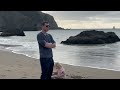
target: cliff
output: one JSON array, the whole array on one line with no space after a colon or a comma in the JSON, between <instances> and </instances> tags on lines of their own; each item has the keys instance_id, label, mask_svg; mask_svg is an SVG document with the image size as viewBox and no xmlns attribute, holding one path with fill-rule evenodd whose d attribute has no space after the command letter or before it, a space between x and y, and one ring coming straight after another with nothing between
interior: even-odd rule
<instances>
[{"instance_id":1,"label":"cliff","mask_svg":"<svg viewBox=\"0 0 120 90\"><path fill-rule=\"evenodd\" d=\"M40 30L42 28L38 25L40 25L42 21L47 21L49 22L51 27L49 28L52 29L59 29L59 28L55 20L54 21L54 17L48 14L44 13L43 13L40 11L0 11L0 31L10 32L15 30L18 29L16 30L31 31L37 31L39 27Z\"/></svg>"}]
</instances>

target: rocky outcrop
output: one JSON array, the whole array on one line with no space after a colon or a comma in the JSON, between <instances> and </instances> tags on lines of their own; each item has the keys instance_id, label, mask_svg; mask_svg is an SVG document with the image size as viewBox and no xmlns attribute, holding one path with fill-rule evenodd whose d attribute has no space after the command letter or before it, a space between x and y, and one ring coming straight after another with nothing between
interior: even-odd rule
<instances>
[{"instance_id":1,"label":"rocky outcrop","mask_svg":"<svg viewBox=\"0 0 120 90\"><path fill-rule=\"evenodd\" d=\"M12 34L10 35L16 34L16 33L15 34L16 30L20 30L22 31L18 31L16 32L26 31L36 31L42 28L40 27L42 26L40 26L43 21L48 21L50 24L50 29L59 29L59 28L55 20L54 21L54 17L48 14L43 13L40 11L0 11L0 31L4 32L0 35L8 35ZM19 33L20 35L22 34L20 33ZM17 34L18 36L18 33Z\"/></svg>"},{"instance_id":2,"label":"rocky outcrop","mask_svg":"<svg viewBox=\"0 0 120 90\"><path fill-rule=\"evenodd\" d=\"M18 29L22 28L24 31L38 30L38 29L37 25L38 27L43 21L47 21L49 22L51 27L49 28L52 29L58 29L58 26L55 20L54 21L54 17L48 14L43 13L39 11L0 11L0 27L6 27L8 29L13 30L17 28ZM40 27L39 27L40 29L42 28Z\"/></svg>"},{"instance_id":3,"label":"rocky outcrop","mask_svg":"<svg viewBox=\"0 0 120 90\"><path fill-rule=\"evenodd\" d=\"M13 31L12 30L10 31L5 31L0 34L0 36L6 37L4 36L25 36L25 33L21 30L17 30L17 29Z\"/></svg>"},{"instance_id":4,"label":"rocky outcrop","mask_svg":"<svg viewBox=\"0 0 120 90\"><path fill-rule=\"evenodd\" d=\"M65 41L60 42L63 44L101 44L110 43L114 43L118 41L120 41L119 37L113 32L108 32L106 33L102 31L91 30L89 31L84 31L79 34L78 35L69 37L70 38Z\"/></svg>"},{"instance_id":5,"label":"rocky outcrop","mask_svg":"<svg viewBox=\"0 0 120 90\"><path fill-rule=\"evenodd\" d=\"M48 21L50 24L50 29L58 29L58 26L55 20L54 21L54 17L48 14L44 13L43 13L40 11L18 11L18 12L32 20L31 22L32 22L33 27L34 26L33 30L34 28L37 29L39 27L41 30L41 26L40 26L43 21ZM37 26L38 26L38 27L37 28Z\"/></svg>"}]
</instances>

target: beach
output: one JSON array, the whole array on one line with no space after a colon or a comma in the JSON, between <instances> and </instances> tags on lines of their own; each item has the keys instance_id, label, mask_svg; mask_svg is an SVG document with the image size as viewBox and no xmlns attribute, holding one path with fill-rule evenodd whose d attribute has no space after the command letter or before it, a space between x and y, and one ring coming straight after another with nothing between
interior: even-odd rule
<instances>
[{"instance_id":1,"label":"beach","mask_svg":"<svg viewBox=\"0 0 120 90\"><path fill-rule=\"evenodd\" d=\"M40 79L41 71L40 63L38 59L31 58L24 55L12 53L13 52L4 51L0 50L0 79ZM120 79L120 71L116 71L101 69L92 68L88 67L74 66L70 65L62 64L65 69L66 73L66 79Z\"/></svg>"}]
</instances>

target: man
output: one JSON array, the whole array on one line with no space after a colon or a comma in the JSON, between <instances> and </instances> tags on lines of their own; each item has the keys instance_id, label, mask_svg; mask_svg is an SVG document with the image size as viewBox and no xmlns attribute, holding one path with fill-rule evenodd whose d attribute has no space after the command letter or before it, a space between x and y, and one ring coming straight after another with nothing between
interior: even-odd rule
<instances>
[{"instance_id":1,"label":"man","mask_svg":"<svg viewBox=\"0 0 120 90\"><path fill-rule=\"evenodd\" d=\"M54 42L52 35L51 37L51 35L47 33L49 29L49 23L47 22L43 22L42 25L42 30L39 34L38 32L37 39L39 47L40 57L41 68L42 72L41 79L51 79L52 74L53 70L54 63L53 59L53 55L52 48L55 48L56 46L55 40Z\"/></svg>"}]
</instances>

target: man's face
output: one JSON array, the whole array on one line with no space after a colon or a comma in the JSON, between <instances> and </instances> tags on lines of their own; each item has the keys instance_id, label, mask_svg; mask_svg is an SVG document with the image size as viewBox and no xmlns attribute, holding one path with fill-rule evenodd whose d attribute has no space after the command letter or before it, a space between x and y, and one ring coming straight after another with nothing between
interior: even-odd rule
<instances>
[{"instance_id":1,"label":"man's face","mask_svg":"<svg viewBox=\"0 0 120 90\"><path fill-rule=\"evenodd\" d=\"M45 23L43 27L43 29L46 33L49 29L49 23Z\"/></svg>"}]
</instances>

